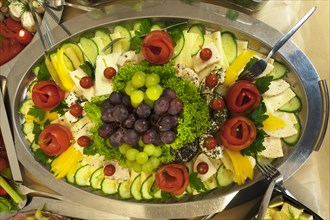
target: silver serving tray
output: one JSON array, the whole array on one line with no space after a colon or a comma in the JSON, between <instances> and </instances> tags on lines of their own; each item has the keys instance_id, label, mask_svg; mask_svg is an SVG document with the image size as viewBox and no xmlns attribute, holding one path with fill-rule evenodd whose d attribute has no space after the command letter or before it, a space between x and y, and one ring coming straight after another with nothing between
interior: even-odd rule
<instances>
[{"instance_id":1,"label":"silver serving tray","mask_svg":"<svg viewBox=\"0 0 330 220\"><path fill-rule=\"evenodd\" d=\"M128 200L121 200L114 196L105 196L86 188L79 188L69 184L62 180L56 180L48 169L34 160L27 143L21 130L21 119L18 113L19 105L25 97L27 87L33 78L31 71L32 66L43 57L42 47L39 41L30 46L30 50L23 53L22 57L30 57L18 60L8 76L8 84L9 104L12 113L11 117L13 125L15 142L19 160L39 181L55 191L82 205L117 215L141 218L159 219L164 218L189 218L222 211L226 208L238 205L260 195L265 187L260 187L262 176L256 169L254 181L248 181L244 186L237 186L224 190L217 189L207 193L178 201L158 201L139 202ZM225 17L228 9L210 4L195 2L188 4L183 1L140 1L140 8L132 7L132 1L121 0L116 4L107 6L97 13L93 12L81 15L64 23L67 28L76 36L85 31L98 27L111 26L118 22L128 21L140 18L156 18L163 21L180 21L185 20L202 22L215 30L229 30L235 33L238 38L249 40L249 45L256 45L254 49L265 53L283 34L269 26L253 18L241 13L235 21ZM292 72L287 79L291 84L296 93L301 97L304 107L300 114L302 126L302 136L295 147L285 147L285 156L274 163L284 175L284 179L288 178L299 169L314 150L318 150L323 140L328 119L329 100L327 87L325 81L320 80L318 75L312 64L304 54L293 42L289 41L276 55L276 59L285 63ZM55 40L58 44L69 38L60 27L55 27L52 32Z\"/></svg>"}]
</instances>

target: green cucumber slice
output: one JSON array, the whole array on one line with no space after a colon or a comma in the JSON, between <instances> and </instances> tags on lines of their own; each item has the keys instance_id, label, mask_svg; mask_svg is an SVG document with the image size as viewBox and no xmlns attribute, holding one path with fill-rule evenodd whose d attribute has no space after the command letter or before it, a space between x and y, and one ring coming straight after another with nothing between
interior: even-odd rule
<instances>
[{"instance_id":1,"label":"green cucumber slice","mask_svg":"<svg viewBox=\"0 0 330 220\"><path fill-rule=\"evenodd\" d=\"M19 113L22 115L26 115L32 106L34 106L34 104L32 100L33 99L26 99L26 100L22 102L19 108Z\"/></svg>"},{"instance_id":2,"label":"green cucumber slice","mask_svg":"<svg viewBox=\"0 0 330 220\"><path fill-rule=\"evenodd\" d=\"M137 175L139 176L136 176L132 183L130 187L130 192L134 199L138 200L142 200L141 187L142 186L141 181L141 175Z\"/></svg>"},{"instance_id":3,"label":"green cucumber slice","mask_svg":"<svg viewBox=\"0 0 330 220\"><path fill-rule=\"evenodd\" d=\"M151 193L151 189L153 185L154 181L154 177L155 176L151 175L142 183L141 191L142 197L145 199L153 199L153 197Z\"/></svg>"},{"instance_id":4,"label":"green cucumber slice","mask_svg":"<svg viewBox=\"0 0 330 220\"><path fill-rule=\"evenodd\" d=\"M221 165L218 169L216 174L216 178L218 186L221 187L225 187L231 185L233 183L234 183L233 177L233 173L229 170L224 167L224 165Z\"/></svg>"},{"instance_id":5,"label":"green cucumber slice","mask_svg":"<svg viewBox=\"0 0 330 220\"><path fill-rule=\"evenodd\" d=\"M202 47L204 43L204 39L205 29L204 25L200 24L194 24L189 28L188 33L194 33L198 34L197 38L194 45L193 46L191 50L191 56L193 56L197 54L199 52L200 48L201 47Z\"/></svg>"},{"instance_id":6,"label":"green cucumber slice","mask_svg":"<svg viewBox=\"0 0 330 220\"><path fill-rule=\"evenodd\" d=\"M119 196L124 199L128 199L132 197L131 192L130 194L130 189L131 183L128 179L127 181L120 183L118 191L119 192Z\"/></svg>"},{"instance_id":7,"label":"green cucumber slice","mask_svg":"<svg viewBox=\"0 0 330 220\"><path fill-rule=\"evenodd\" d=\"M175 45L172 59L174 59L180 54L184 47L185 41L185 39L183 34L181 31L180 36L175 42Z\"/></svg>"},{"instance_id":8,"label":"green cucumber slice","mask_svg":"<svg viewBox=\"0 0 330 220\"><path fill-rule=\"evenodd\" d=\"M99 53L98 48L96 44L93 40L88 38L84 36L82 36L81 38L80 36L79 44L84 52L85 55L92 65L95 65L97 56Z\"/></svg>"},{"instance_id":9,"label":"green cucumber slice","mask_svg":"<svg viewBox=\"0 0 330 220\"><path fill-rule=\"evenodd\" d=\"M100 167L100 168L94 171L91 176L90 181L91 187L94 189L101 189L101 184L104 178L104 176L103 167Z\"/></svg>"},{"instance_id":10,"label":"green cucumber slice","mask_svg":"<svg viewBox=\"0 0 330 220\"><path fill-rule=\"evenodd\" d=\"M130 48L130 41L131 35L127 28L121 25L116 25L114 28L114 33L119 33L120 35L120 37L124 37L126 38L120 41L122 47L122 51L125 52L129 50Z\"/></svg>"},{"instance_id":11,"label":"green cucumber slice","mask_svg":"<svg viewBox=\"0 0 330 220\"><path fill-rule=\"evenodd\" d=\"M90 178L92 174L92 166L88 164L86 164L78 169L75 174L75 184L79 186L90 186Z\"/></svg>"},{"instance_id":12,"label":"green cucumber slice","mask_svg":"<svg viewBox=\"0 0 330 220\"><path fill-rule=\"evenodd\" d=\"M273 63L274 69L268 74L271 76L273 76L273 80L275 80L283 78L289 71L287 67L283 64L277 61L273 61L275 62Z\"/></svg>"},{"instance_id":13,"label":"green cucumber slice","mask_svg":"<svg viewBox=\"0 0 330 220\"><path fill-rule=\"evenodd\" d=\"M238 49L235 35L233 33L229 32L223 32L221 35L222 45L224 53L227 59L229 64L231 64L236 58L238 54Z\"/></svg>"},{"instance_id":14,"label":"green cucumber slice","mask_svg":"<svg viewBox=\"0 0 330 220\"><path fill-rule=\"evenodd\" d=\"M79 162L76 167L74 172L70 173L67 174L66 177L65 176L67 182L71 184L74 184L75 182L75 174L78 169L82 166Z\"/></svg>"},{"instance_id":15,"label":"green cucumber slice","mask_svg":"<svg viewBox=\"0 0 330 220\"><path fill-rule=\"evenodd\" d=\"M118 181L114 179L104 178L101 184L101 189L103 193L110 195L116 194L118 192L118 188L119 186Z\"/></svg>"},{"instance_id":16,"label":"green cucumber slice","mask_svg":"<svg viewBox=\"0 0 330 220\"><path fill-rule=\"evenodd\" d=\"M288 102L279 108L280 111L287 112L300 112L302 108L302 103L299 97L297 95L295 96Z\"/></svg>"},{"instance_id":17,"label":"green cucumber slice","mask_svg":"<svg viewBox=\"0 0 330 220\"><path fill-rule=\"evenodd\" d=\"M22 125L22 132L23 132L26 137L27 135L28 141L29 139L30 141L30 137L28 137L29 135L33 135L33 136L31 136L32 139L34 139L33 128L34 130L34 126L33 122L29 122L25 121Z\"/></svg>"},{"instance_id":18,"label":"green cucumber slice","mask_svg":"<svg viewBox=\"0 0 330 220\"><path fill-rule=\"evenodd\" d=\"M297 132L297 133L291 136L283 138L282 139L287 145L292 146L296 144L298 142L301 135L301 124L299 120L299 117L296 116L297 122L294 126L296 128Z\"/></svg>"},{"instance_id":19,"label":"green cucumber slice","mask_svg":"<svg viewBox=\"0 0 330 220\"><path fill-rule=\"evenodd\" d=\"M61 46L64 50L65 55L70 59L75 69L77 69L84 61L84 57L83 53L81 49L77 44L71 43L66 43Z\"/></svg>"}]
</instances>

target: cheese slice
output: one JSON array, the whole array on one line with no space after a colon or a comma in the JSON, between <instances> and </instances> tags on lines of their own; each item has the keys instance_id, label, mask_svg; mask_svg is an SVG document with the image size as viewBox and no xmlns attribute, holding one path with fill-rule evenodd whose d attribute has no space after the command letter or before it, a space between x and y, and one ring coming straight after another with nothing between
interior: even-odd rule
<instances>
[{"instance_id":1,"label":"cheese slice","mask_svg":"<svg viewBox=\"0 0 330 220\"><path fill-rule=\"evenodd\" d=\"M263 144L265 147L265 151L264 149L261 153L260 151L260 155L265 157L268 158L277 158L282 157L284 156L283 151L281 139L276 137L265 137L264 140Z\"/></svg>"},{"instance_id":2,"label":"cheese slice","mask_svg":"<svg viewBox=\"0 0 330 220\"><path fill-rule=\"evenodd\" d=\"M295 123L296 125L297 121L293 113L279 112L275 112L274 115L284 121L284 122L286 126L281 128L272 130L268 130L264 128L263 130L270 136L279 138L291 136L297 133L297 131L294 125Z\"/></svg>"},{"instance_id":3,"label":"cheese slice","mask_svg":"<svg viewBox=\"0 0 330 220\"><path fill-rule=\"evenodd\" d=\"M199 174L199 172L197 176L202 180L200 181L205 181L209 178L213 176L217 171L213 164L209 159L204 153L201 153L196 159L195 163L194 161L194 166L193 168L194 172L197 172L197 167L200 162L204 162L208 164L208 169L207 173L203 174Z\"/></svg>"},{"instance_id":4,"label":"cheese slice","mask_svg":"<svg viewBox=\"0 0 330 220\"><path fill-rule=\"evenodd\" d=\"M282 106L290 100L296 95L291 89L290 87L283 92L277 95L268 97L264 97L264 99L263 100L266 106L267 110L267 112L272 113L279 109Z\"/></svg>"},{"instance_id":5,"label":"cheese slice","mask_svg":"<svg viewBox=\"0 0 330 220\"><path fill-rule=\"evenodd\" d=\"M279 94L283 92L289 88L290 88L290 84L285 81L286 80L280 79L279 80L275 80L271 81L270 86L269 84L269 89L262 95L265 96L274 96Z\"/></svg>"},{"instance_id":6,"label":"cheese slice","mask_svg":"<svg viewBox=\"0 0 330 220\"><path fill-rule=\"evenodd\" d=\"M191 50L193 47L198 36L198 34L194 33L189 33L185 31L183 34L184 34L185 42L184 46L181 52L177 57L175 60L175 64L183 64L188 67L191 68L193 67L193 59L191 55Z\"/></svg>"},{"instance_id":7,"label":"cheese slice","mask_svg":"<svg viewBox=\"0 0 330 220\"><path fill-rule=\"evenodd\" d=\"M70 76L74 83L77 89L77 90L81 91L79 93L85 97L88 101L91 101L92 97L96 96L95 95L95 91L94 87L91 87L87 89L81 87L80 84L80 79L86 76L89 76L80 68L79 68L74 71L70 73Z\"/></svg>"},{"instance_id":8,"label":"cheese slice","mask_svg":"<svg viewBox=\"0 0 330 220\"><path fill-rule=\"evenodd\" d=\"M208 48L212 51L212 55L210 59L206 61L205 61L201 59L199 54L200 52L194 57L194 68L195 72L199 72L205 68L219 61L220 61L220 55L214 43L210 42L212 43L204 44L203 48Z\"/></svg>"},{"instance_id":9,"label":"cheese slice","mask_svg":"<svg viewBox=\"0 0 330 220\"><path fill-rule=\"evenodd\" d=\"M85 135L89 136L89 130L94 127L94 125L91 121L91 120L86 116L82 118L74 124L72 125L71 129L74 139L78 140L77 139L81 136L83 136Z\"/></svg>"}]
</instances>

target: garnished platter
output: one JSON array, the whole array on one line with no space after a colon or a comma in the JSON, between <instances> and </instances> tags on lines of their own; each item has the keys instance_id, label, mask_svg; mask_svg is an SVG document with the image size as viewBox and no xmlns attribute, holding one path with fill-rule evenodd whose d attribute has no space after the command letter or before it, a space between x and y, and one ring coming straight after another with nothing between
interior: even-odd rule
<instances>
[{"instance_id":1,"label":"garnished platter","mask_svg":"<svg viewBox=\"0 0 330 220\"><path fill-rule=\"evenodd\" d=\"M240 70L255 57L260 57L273 42L259 32L251 31L251 27L280 36L276 31L258 21L241 14L235 20L225 17L227 9L200 3L188 5L181 2L166 4L145 1L141 11L135 11L125 5L113 6L103 14L87 14L78 18L83 27L77 27L77 20L70 21L65 24L75 35L69 40L54 30L59 43L50 54L51 65L56 66L55 60L63 57L63 51L76 46L83 51L83 59L75 65L63 76L64 71L56 70L51 79L40 75L44 58L41 52L32 55L35 62L22 61L28 71L13 71L13 77L23 78L18 86L9 87L15 130L16 141L20 161L46 185L76 202L106 211L111 207L111 212L115 214L148 218L166 217L171 218L199 216L223 210L230 195L255 184L262 177L254 168L254 154L262 149L251 151L251 145L256 143L258 124L255 120L266 113L273 113L287 102L275 108L273 102L263 105L260 99L267 100L257 83L237 81L228 73L231 68ZM317 131L323 127L321 114L322 96L316 77L306 81L305 77L318 76L308 59L290 42L281 54L274 58L286 75L281 84L289 85L284 90L268 96L275 96L289 88L292 97L298 97L298 108L290 109L297 139L282 145L282 137L278 137L284 154L275 156L273 150L266 157L277 158L274 164L280 167L287 179L301 165L323 138ZM66 106L62 120L71 121L72 126L62 123L58 115L44 124L45 118L35 119L54 108L38 103L37 99L43 99L45 86L58 95L55 106L65 102L69 106L79 103L84 112L73 112ZM99 53L106 44L100 42L102 33L98 33L101 29L109 31L112 38L126 37L113 46L112 52ZM57 129L68 137L59 142L70 144L62 145L58 151L49 152L49 133ZM226 123L237 123L234 138L250 142L244 147L235 140L233 145L226 131ZM136 113L142 125L153 124L146 128L134 124L134 130L124 123L130 113ZM237 85L245 90L241 95L250 94L237 106L240 101L231 103L235 96L230 95ZM284 120L277 115L267 116L261 122L273 117L268 130L278 130ZM182 28L150 31L151 25L160 24L157 30L180 22L188 22ZM82 98L70 103L68 98L75 86L84 92ZM117 119L113 137L100 128L113 122ZM151 127L156 130L161 142L157 143L145 134ZM95 77L94 86L80 84L84 77ZM168 129L166 123L159 123L170 116L177 117L178 124L171 122ZM34 155L41 153L48 156L45 164L37 162ZM115 77L108 77L104 70L111 67L115 70ZM312 107L314 112L321 112L312 121L309 115ZM178 15L169 9L174 5L183 11ZM104 117L107 110L116 115L115 119ZM31 144L35 142L36 128L40 129L37 146ZM180 151L184 146L188 146L190 157ZM152 112L159 116L154 124L151 117ZM162 10L168 7L168 15L160 16ZM211 56L199 55L207 50L211 50ZM141 99L140 94L155 102L148 105L149 100ZM90 122L83 134L75 135ZM95 76L88 76L88 68L93 70ZM122 97L129 97L130 101L126 105ZM295 160L294 165L286 166L289 160ZM136 45L142 45L142 52L136 50ZM41 51L40 45L34 44L36 51ZM247 110L240 110L246 104L250 105ZM163 105L173 106L163 111ZM266 125L262 124L260 128L265 132ZM78 140L81 136L87 136L84 141ZM199 12L194 17L189 11ZM244 148L250 150L244 153L239 151ZM267 76L263 82L271 83L273 77L267 82ZM92 64L86 68L85 60ZM301 69L310 71L307 76ZM85 94L91 88L95 90L91 93ZM305 156L297 158L303 151ZM125 61L117 63L120 57ZM225 45L230 50L224 51ZM25 126L29 119L31 124ZM310 135L307 139L306 129ZM97 140L102 144L96 146ZM191 211L194 206L200 207ZM180 211L174 208L180 206ZM300 64L296 61L299 56ZM246 137L246 130L250 131ZM272 136L268 134L262 138Z\"/></svg>"}]
</instances>

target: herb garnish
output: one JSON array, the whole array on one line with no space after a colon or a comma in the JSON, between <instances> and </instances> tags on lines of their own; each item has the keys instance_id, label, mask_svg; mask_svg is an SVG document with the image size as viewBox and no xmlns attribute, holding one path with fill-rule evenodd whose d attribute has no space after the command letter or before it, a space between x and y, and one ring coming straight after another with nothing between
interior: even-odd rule
<instances>
[{"instance_id":1,"label":"herb garnish","mask_svg":"<svg viewBox=\"0 0 330 220\"><path fill-rule=\"evenodd\" d=\"M35 106L34 106L30 108L27 114L36 117L34 118L38 118L41 122L42 121L44 120L46 115L46 111L43 110L38 108Z\"/></svg>"},{"instance_id":2,"label":"herb garnish","mask_svg":"<svg viewBox=\"0 0 330 220\"><path fill-rule=\"evenodd\" d=\"M207 191L207 190L202 182L200 178L197 177L198 173L196 172L194 172L189 175L189 180L190 186L194 189L195 189L200 192L203 191Z\"/></svg>"},{"instance_id":3,"label":"herb garnish","mask_svg":"<svg viewBox=\"0 0 330 220\"><path fill-rule=\"evenodd\" d=\"M55 108L50 111L52 112L56 112L60 115L64 115L68 108L68 105L63 101L61 101Z\"/></svg>"},{"instance_id":4,"label":"herb garnish","mask_svg":"<svg viewBox=\"0 0 330 220\"><path fill-rule=\"evenodd\" d=\"M138 21L140 25L139 28L139 30L135 30L135 36L130 39L131 47L134 51L135 50L137 54L138 53L141 51L143 39L142 40L142 36L150 32L151 28L151 23L149 19L143 19L139 21Z\"/></svg>"},{"instance_id":5,"label":"herb garnish","mask_svg":"<svg viewBox=\"0 0 330 220\"><path fill-rule=\"evenodd\" d=\"M266 76L259 78L255 81L255 85L256 85L260 93L261 94L265 93L269 88L269 86L272 80L273 80L273 76L267 75L269 76Z\"/></svg>"}]
</instances>

